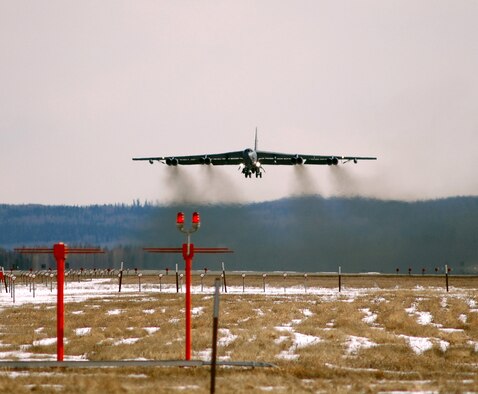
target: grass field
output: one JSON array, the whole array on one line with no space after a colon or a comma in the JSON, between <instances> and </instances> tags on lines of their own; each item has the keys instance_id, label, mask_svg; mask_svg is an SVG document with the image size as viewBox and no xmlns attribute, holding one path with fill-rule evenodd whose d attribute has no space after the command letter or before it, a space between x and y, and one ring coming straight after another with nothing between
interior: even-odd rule
<instances>
[{"instance_id":1,"label":"grass field","mask_svg":"<svg viewBox=\"0 0 478 394\"><path fill-rule=\"evenodd\" d=\"M262 274L248 274L244 279L239 275L227 275L227 293L221 293L218 355L221 360L271 362L276 368L219 368L217 375L216 392L282 392L286 393L331 392L478 392L478 277L450 277L450 289L447 293L443 276L352 275L342 276L342 292L338 292L337 276L317 275L296 275L268 274L264 281ZM168 360L184 358L184 292L176 293L174 274L163 276L159 291L159 277L143 273L140 293L138 278L132 275L125 277L122 292L118 293L117 278L69 280L65 292L66 299L65 360ZM209 392L209 367L181 368L155 368L76 369L56 368L37 370L0 369L0 392L28 392L134 392ZM56 326L55 287L38 281L34 299L28 284L17 278L15 305L4 289L0 295L0 360L56 360ZM207 274L203 280L196 274L193 278L193 359L209 360L211 352L213 289L214 275Z\"/></svg>"}]
</instances>

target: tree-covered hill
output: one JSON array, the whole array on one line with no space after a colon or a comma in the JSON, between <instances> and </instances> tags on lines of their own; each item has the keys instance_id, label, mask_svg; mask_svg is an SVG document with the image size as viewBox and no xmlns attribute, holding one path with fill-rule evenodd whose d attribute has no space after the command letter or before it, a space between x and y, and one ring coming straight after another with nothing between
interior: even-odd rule
<instances>
[{"instance_id":1,"label":"tree-covered hill","mask_svg":"<svg viewBox=\"0 0 478 394\"><path fill-rule=\"evenodd\" d=\"M175 215L178 210L185 210L188 222L194 209L201 212L202 227L192 238L197 246L227 246L234 250L234 254L221 257L200 255L195 258L195 267L219 267L221 259L225 261L230 269L264 270L336 271L339 264L347 272L375 271L394 272L397 267L404 273L410 266L416 274L424 268L429 272L447 263L457 272L476 272L478 264L478 197L463 197L417 202L408 202L336 198L302 197L245 205L237 205L160 207L149 205L104 205L84 206L0 205L0 247L8 250L16 246L31 245L50 245L59 241L75 245L97 245L108 248L110 256L95 263L117 267L120 259L127 259L130 265L146 268L160 268L181 261L179 256L144 255L140 246L179 246L185 239L175 228Z\"/></svg>"}]
</instances>

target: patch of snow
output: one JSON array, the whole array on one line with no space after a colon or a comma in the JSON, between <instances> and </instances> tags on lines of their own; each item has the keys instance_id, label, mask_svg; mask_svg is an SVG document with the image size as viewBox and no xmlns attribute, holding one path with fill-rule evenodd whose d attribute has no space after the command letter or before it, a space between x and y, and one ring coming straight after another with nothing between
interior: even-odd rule
<instances>
[{"instance_id":1,"label":"patch of snow","mask_svg":"<svg viewBox=\"0 0 478 394\"><path fill-rule=\"evenodd\" d=\"M359 311L363 312L366 316L361 320L367 324L372 325L374 325L378 315L371 312L369 308L364 308Z\"/></svg>"},{"instance_id":2,"label":"patch of snow","mask_svg":"<svg viewBox=\"0 0 478 394\"><path fill-rule=\"evenodd\" d=\"M41 333L44 329L44 327L40 327L36 329L33 331L37 334Z\"/></svg>"},{"instance_id":3,"label":"patch of snow","mask_svg":"<svg viewBox=\"0 0 478 394\"><path fill-rule=\"evenodd\" d=\"M446 351L448 348L450 344L449 342L443 340L439 340L438 342L440 349L442 352L446 352Z\"/></svg>"},{"instance_id":4,"label":"patch of snow","mask_svg":"<svg viewBox=\"0 0 478 394\"><path fill-rule=\"evenodd\" d=\"M56 337L54 338L47 338L33 341L33 346L47 346L58 343L57 342L57 338Z\"/></svg>"},{"instance_id":5,"label":"patch of snow","mask_svg":"<svg viewBox=\"0 0 478 394\"><path fill-rule=\"evenodd\" d=\"M417 323L421 325L427 325L431 324L432 320L433 320L432 316L433 315L429 312L419 311L421 312L416 312L417 318Z\"/></svg>"},{"instance_id":6,"label":"patch of snow","mask_svg":"<svg viewBox=\"0 0 478 394\"><path fill-rule=\"evenodd\" d=\"M204 311L204 307L193 307L191 311L192 315L198 315L198 316L202 314Z\"/></svg>"},{"instance_id":7,"label":"patch of snow","mask_svg":"<svg viewBox=\"0 0 478 394\"><path fill-rule=\"evenodd\" d=\"M292 332L295 330L292 327L288 326L277 326L273 328L277 330L277 331L284 332Z\"/></svg>"},{"instance_id":8,"label":"patch of snow","mask_svg":"<svg viewBox=\"0 0 478 394\"><path fill-rule=\"evenodd\" d=\"M177 386L171 387L175 390L196 390L200 389L200 386L196 385L187 385L183 386Z\"/></svg>"},{"instance_id":9,"label":"patch of snow","mask_svg":"<svg viewBox=\"0 0 478 394\"><path fill-rule=\"evenodd\" d=\"M175 324L179 323L180 319L178 318L172 318L167 322L174 324Z\"/></svg>"},{"instance_id":10,"label":"patch of snow","mask_svg":"<svg viewBox=\"0 0 478 394\"><path fill-rule=\"evenodd\" d=\"M260 309L252 309L258 314L256 315L261 317L265 315L265 313Z\"/></svg>"},{"instance_id":11,"label":"patch of snow","mask_svg":"<svg viewBox=\"0 0 478 394\"><path fill-rule=\"evenodd\" d=\"M405 312L407 312L407 314L412 315L416 313L417 311L417 306L415 303L410 306L412 307L406 308L405 307Z\"/></svg>"},{"instance_id":12,"label":"patch of snow","mask_svg":"<svg viewBox=\"0 0 478 394\"><path fill-rule=\"evenodd\" d=\"M298 333L294 333L294 346L297 348L303 348L317 343L321 341L321 339L320 338L315 336Z\"/></svg>"},{"instance_id":13,"label":"patch of snow","mask_svg":"<svg viewBox=\"0 0 478 394\"><path fill-rule=\"evenodd\" d=\"M50 389L47 391L53 391L51 390L58 391L63 391L64 387L63 385L55 384L41 384L42 389ZM35 384L26 384L24 387L32 391L38 390L37 389L37 385Z\"/></svg>"},{"instance_id":14,"label":"patch of snow","mask_svg":"<svg viewBox=\"0 0 478 394\"><path fill-rule=\"evenodd\" d=\"M113 345L116 346L124 344L129 345L133 344L139 341L142 338L127 338L123 339L113 342Z\"/></svg>"},{"instance_id":15,"label":"patch of snow","mask_svg":"<svg viewBox=\"0 0 478 394\"><path fill-rule=\"evenodd\" d=\"M10 360L15 360L26 361L33 360L48 361L52 360L52 361L56 360L56 354L41 354L28 352L18 351L7 351L5 352L0 352L0 359L5 360L3 361Z\"/></svg>"},{"instance_id":16,"label":"patch of snow","mask_svg":"<svg viewBox=\"0 0 478 394\"><path fill-rule=\"evenodd\" d=\"M78 315L84 314L84 311L82 310L78 311L72 311L71 314Z\"/></svg>"},{"instance_id":17,"label":"patch of snow","mask_svg":"<svg viewBox=\"0 0 478 394\"><path fill-rule=\"evenodd\" d=\"M447 333L451 333L464 332L464 330L463 329L449 328L439 328L439 330Z\"/></svg>"},{"instance_id":18,"label":"patch of snow","mask_svg":"<svg viewBox=\"0 0 478 394\"><path fill-rule=\"evenodd\" d=\"M469 298L465 300L467 301L466 302L470 309L475 309L477 308L477 304L475 300L470 298Z\"/></svg>"},{"instance_id":19,"label":"patch of snow","mask_svg":"<svg viewBox=\"0 0 478 394\"><path fill-rule=\"evenodd\" d=\"M280 337L275 339L274 342L274 343L279 344L289 339L291 337L287 336L280 336Z\"/></svg>"},{"instance_id":20,"label":"patch of snow","mask_svg":"<svg viewBox=\"0 0 478 394\"><path fill-rule=\"evenodd\" d=\"M153 309L146 309L148 310L143 310L143 313L148 314L154 314L155 312L155 310Z\"/></svg>"},{"instance_id":21,"label":"patch of snow","mask_svg":"<svg viewBox=\"0 0 478 394\"><path fill-rule=\"evenodd\" d=\"M149 335L151 335L158 331L159 329L160 331L160 327L143 327L144 330L148 332Z\"/></svg>"},{"instance_id":22,"label":"patch of snow","mask_svg":"<svg viewBox=\"0 0 478 394\"><path fill-rule=\"evenodd\" d=\"M122 293L118 295L117 284L109 278L94 278L90 280L78 282L77 281L69 282L65 287L65 303L72 302L83 302L92 298L102 298L104 302L109 302L120 297L127 296L131 294L137 294L139 288L134 284L127 284L122 287ZM32 304L49 304L45 309L55 309L56 297L56 291L50 291L48 287L39 286L36 291L36 295L34 299L26 286L19 286L16 290L16 296L15 305ZM359 296L363 294L369 294L372 289L368 288L360 289L344 289L338 295L336 289L308 287L306 293L321 296L325 302L331 301L352 302ZM293 294L305 294L304 285L287 287L287 295L283 295L283 287L276 287L268 286L265 294L262 287L252 287L246 290L246 294L261 294L281 296L287 298ZM242 286L230 286L227 293L236 294L243 294ZM12 305L11 297L0 297L0 307ZM163 286L162 293L176 293L175 286ZM146 286L145 284L144 289L149 292L155 292L160 293L159 286ZM200 286L192 286L192 293L202 294ZM103 305L88 305L88 309L98 308L103 308ZM261 309L255 309L259 317L264 315ZM73 314L80 314L80 311L73 312Z\"/></svg>"},{"instance_id":23,"label":"patch of snow","mask_svg":"<svg viewBox=\"0 0 478 394\"><path fill-rule=\"evenodd\" d=\"M313 316L313 313L308 309L303 309L302 312L304 316L308 317Z\"/></svg>"},{"instance_id":24,"label":"patch of snow","mask_svg":"<svg viewBox=\"0 0 478 394\"><path fill-rule=\"evenodd\" d=\"M474 351L477 352L478 352L478 341L474 341L470 340L466 342L468 343L468 344L474 347Z\"/></svg>"},{"instance_id":25,"label":"patch of snow","mask_svg":"<svg viewBox=\"0 0 478 394\"><path fill-rule=\"evenodd\" d=\"M448 300L447 297L442 297L442 300L441 298L440 304L442 308L446 308L448 304Z\"/></svg>"},{"instance_id":26,"label":"patch of snow","mask_svg":"<svg viewBox=\"0 0 478 394\"><path fill-rule=\"evenodd\" d=\"M346 341L347 353L351 354L355 354L356 353L361 349L365 349L377 346L376 342L371 341L367 338L363 337L352 336L348 336Z\"/></svg>"},{"instance_id":27,"label":"patch of snow","mask_svg":"<svg viewBox=\"0 0 478 394\"><path fill-rule=\"evenodd\" d=\"M465 324L467 321L467 315L463 314L460 314L458 318L461 322Z\"/></svg>"},{"instance_id":28,"label":"patch of snow","mask_svg":"<svg viewBox=\"0 0 478 394\"><path fill-rule=\"evenodd\" d=\"M403 337L409 344L409 345L416 354L420 354L426 351L431 349L433 346L433 344L429 338L419 337L414 337L410 336L400 335L400 337Z\"/></svg>"},{"instance_id":29,"label":"patch of snow","mask_svg":"<svg viewBox=\"0 0 478 394\"><path fill-rule=\"evenodd\" d=\"M79 328L75 329L75 334L78 336L83 336L89 334L91 331L91 327L85 327L83 328Z\"/></svg>"},{"instance_id":30,"label":"patch of snow","mask_svg":"<svg viewBox=\"0 0 478 394\"><path fill-rule=\"evenodd\" d=\"M55 372L40 372L24 371L7 370L3 371L0 371L0 376L6 376L13 379L19 378L38 377L57 377L66 375L64 374L63 374Z\"/></svg>"},{"instance_id":31,"label":"patch of snow","mask_svg":"<svg viewBox=\"0 0 478 394\"><path fill-rule=\"evenodd\" d=\"M212 356L212 349L210 348L208 348L202 351L194 352L195 357L201 360L206 361L207 361L211 360Z\"/></svg>"},{"instance_id":32,"label":"patch of snow","mask_svg":"<svg viewBox=\"0 0 478 394\"><path fill-rule=\"evenodd\" d=\"M111 310L107 311L107 315L118 315L122 313L123 311L120 309L113 309L115 310Z\"/></svg>"},{"instance_id":33,"label":"patch of snow","mask_svg":"<svg viewBox=\"0 0 478 394\"><path fill-rule=\"evenodd\" d=\"M293 332L293 344L288 350L284 350L279 353L276 357L277 358L288 360L297 360L299 357L299 355L295 354L295 350L298 349L313 345L321 341L319 337ZM288 339L288 337L280 337L279 339L283 338ZM275 343L280 343L279 341Z\"/></svg>"},{"instance_id":34,"label":"patch of snow","mask_svg":"<svg viewBox=\"0 0 478 394\"><path fill-rule=\"evenodd\" d=\"M221 346L225 347L229 345L237 339L237 335L233 335L228 328L222 328L220 329L219 330L219 334L223 336L222 337L218 339L218 345Z\"/></svg>"},{"instance_id":35,"label":"patch of snow","mask_svg":"<svg viewBox=\"0 0 478 394\"><path fill-rule=\"evenodd\" d=\"M434 342L438 345L441 351L445 352L448 348L450 344L446 341L434 338L417 337L402 335L398 336L405 339L408 343L411 348L416 354L420 354L433 348Z\"/></svg>"}]
</instances>

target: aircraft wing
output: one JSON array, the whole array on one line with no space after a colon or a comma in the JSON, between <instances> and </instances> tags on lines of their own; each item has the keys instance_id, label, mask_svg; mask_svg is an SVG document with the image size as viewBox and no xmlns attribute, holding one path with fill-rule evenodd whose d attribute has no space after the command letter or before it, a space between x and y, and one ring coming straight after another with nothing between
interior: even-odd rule
<instances>
[{"instance_id":1,"label":"aircraft wing","mask_svg":"<svg viewBox=\"0 0 478 394\"><path fill-rule=\"evenodd\" d=\"M237 151L233 152L228 152L216 154L189 155L181 156L146 157L134 158L132 160L149 161L152 165L155 160L156 161L171 165L193 165L202 164L225 165L237 165L243 162L243 151Z\"/></svg>"},{"instance_id":2,"label":"aircraft wing","mask_svg":"<svg viewBox=\"0 0 478 394\"><path fill-rule=\"evenodd\" d=\"M318 155L296 154L292 154L273 152L257 151L258 160L264 165L291 165L300 164L323 165L337 164L340 162L344 163L350 161L356 162L359 160L376 160L376 157L347 156L337 155Z\"/></svg>"}]
</instances>

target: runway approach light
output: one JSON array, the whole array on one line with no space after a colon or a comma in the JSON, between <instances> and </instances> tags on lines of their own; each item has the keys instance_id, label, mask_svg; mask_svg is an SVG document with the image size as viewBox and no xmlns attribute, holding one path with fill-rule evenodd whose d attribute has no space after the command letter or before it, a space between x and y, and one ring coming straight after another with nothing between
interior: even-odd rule
<instances>
[{"instance_id":1,"label":"runway approach light","mask_svg":"<svg viewBox=\"0 0 478 394\"><path fill-rule=\"evenodd\" d=\"M192 216L192 226L195 232L200 226L200 217L198 212L194 212Z\"/></svg>"},{"instance_id":2,"label":"runway approach light","mask_svg":"<svg viewBox=\"0 0 478 394\"><path fill-rule=\"evenodd\" d=\"M179 230L184 233L189 234L198 230L200 226L200 216L198 212L194 212L192 216L192 228L193 229L189 230L184 229L184 226L185 216L183 212L178 212L177 214L176 225L178 229Z\"/></svg>"},{"instance_id":3,"label":"runway approach light","mask_svg":"<svg viewBox=\"0 0 478 394\"><path fill-rule=\"evenodd\" d=\"M183 212L178 212L177 214L176 225L179 230L182 231L184 226L184 220L185 216Z\"/></svg>"}]
</instances>

